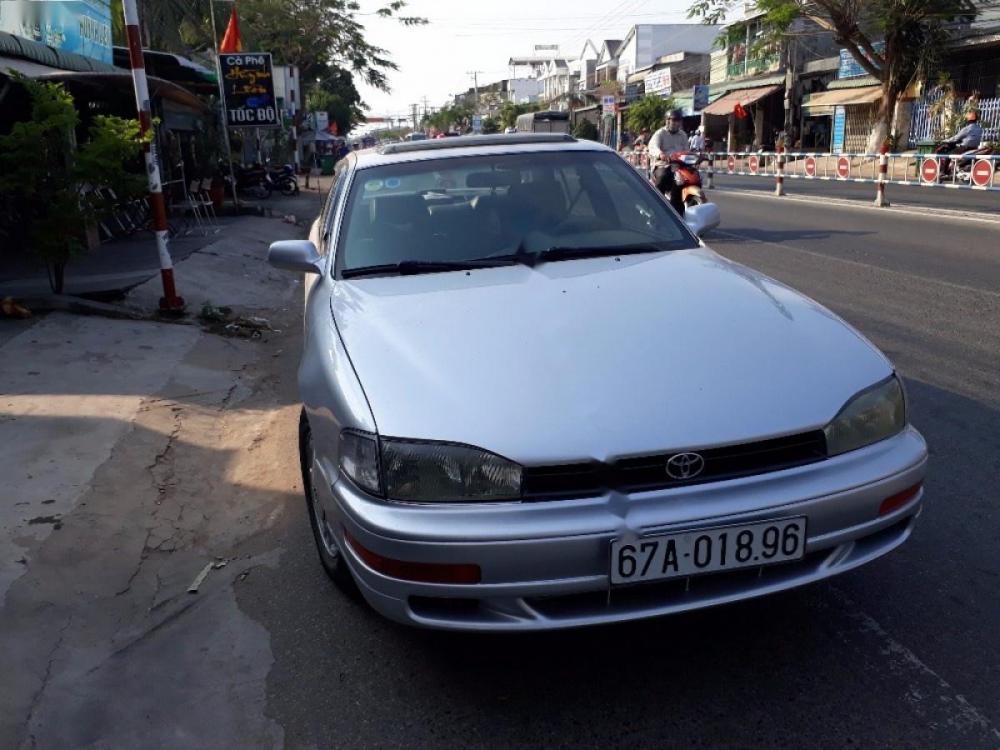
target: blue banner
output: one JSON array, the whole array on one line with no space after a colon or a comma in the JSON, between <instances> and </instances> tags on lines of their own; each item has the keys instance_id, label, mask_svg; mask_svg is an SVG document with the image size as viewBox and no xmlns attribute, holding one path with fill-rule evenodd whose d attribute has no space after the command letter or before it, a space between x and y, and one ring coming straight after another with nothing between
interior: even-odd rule
<instances>
[{"instance_id":1,"label":"blue banner","mask_svg":"<svg viewBox=\"0 0 1000 750\"><path fill-rule=\"evenodd\" d=\"M831 142L831 153L842 153L844 150L846 131L846 110L844 106L835 106Z\"/></svg>"},{"instance_id":2,"label":"blue banner","mask_svg":"<svg viewBox=\"0 0 1000 750\"><path fill-rule=\"evenodd\" d=\"M80 54L109 64L113 62L110 0L1 0L0 5L0 30L65 51Z\"/></svg>"}]
</instances>

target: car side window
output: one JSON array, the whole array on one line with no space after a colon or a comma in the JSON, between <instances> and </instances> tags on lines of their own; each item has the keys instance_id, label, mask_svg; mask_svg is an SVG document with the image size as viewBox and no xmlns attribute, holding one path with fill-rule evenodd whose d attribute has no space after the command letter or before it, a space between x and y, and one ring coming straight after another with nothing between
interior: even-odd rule
<instances>
[{"instance_id":1,"label":"car side window","mask_svg":"<svg viewBox=\"0 0 1000 750\"><path fill-rule=\"evenodd\" d=\"M347 172L346 161L342 160L335 171L335 181L323 210L321 222L321 239L319 251L321 255L325 255L329 252L330 244L330 234L337 209L343 195Z\"/></svg>"}]
</instances>

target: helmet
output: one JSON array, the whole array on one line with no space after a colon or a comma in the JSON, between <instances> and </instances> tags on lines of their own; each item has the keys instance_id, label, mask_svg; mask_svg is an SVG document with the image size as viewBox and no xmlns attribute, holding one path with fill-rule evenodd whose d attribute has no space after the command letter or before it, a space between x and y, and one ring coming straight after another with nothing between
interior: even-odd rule
<instances>
[{"instance_id":1,"label":"helmet","mask_svg":"<svg viewBox=\"0 0 1000 750\"><path fill-rule=\"evenodd\" d=\"M974 110L969 110L966 114L966 121L972 122L978 120L978 112Z\"/></svg>"}]
</instances>

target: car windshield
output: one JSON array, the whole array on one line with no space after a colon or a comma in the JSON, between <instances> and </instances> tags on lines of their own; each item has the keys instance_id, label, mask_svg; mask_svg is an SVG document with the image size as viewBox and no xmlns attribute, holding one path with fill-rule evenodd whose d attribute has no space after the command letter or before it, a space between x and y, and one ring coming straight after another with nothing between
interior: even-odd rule
<instances>
[{"instance_id":1,"label":"car windshield","mask_svg":"<svg viewBox=\"0 0 1000 750\"><path fill-rule=\"evenodd\" d=\"M490 259L548 261L622 252L654 252L695 247L697 242L666 202L626 163L615 154L590 151L562 151L442 158L384 165L359 171L353 182L337 252L336 269L341 277L438 272L490 264Z\"/></svg>"}]
</instances>

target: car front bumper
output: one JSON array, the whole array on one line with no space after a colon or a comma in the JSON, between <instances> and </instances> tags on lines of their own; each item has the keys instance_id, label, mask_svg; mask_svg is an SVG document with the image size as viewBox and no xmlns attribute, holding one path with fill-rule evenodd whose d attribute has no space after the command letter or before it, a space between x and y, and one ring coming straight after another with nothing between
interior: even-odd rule
<instances>
[{"instance_id":1,"label":"car front bumper","mask_svg":"<svg viewBox=\"0 0 1000 750\"><path fill-rule=\"evenodd\" d=\"M625 495L614 491L589 499L471 505L417 505L380 501L363 494L346 480L322 484L331 528L367 602L380 613L402 623L445 629L497 631L567 628L649 617L727 603L803 585L858 567L894 549L907 539L924 500L922 488L903 507L879 516L883 500L923 482L927 456L926 443L917 431L909 427L899 435L863 449L799 468L722 482ZM610 586L610 544L615 539L793 517L807 517L806 557L795 562L619 587ZM444 564L476 564L483 571L480 584L421 583L388 577L366 565L351 544L392 560Z\"/></svg>"}]
</instances>

